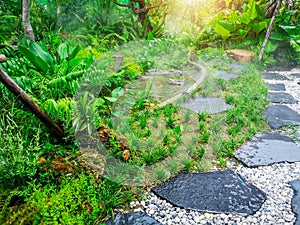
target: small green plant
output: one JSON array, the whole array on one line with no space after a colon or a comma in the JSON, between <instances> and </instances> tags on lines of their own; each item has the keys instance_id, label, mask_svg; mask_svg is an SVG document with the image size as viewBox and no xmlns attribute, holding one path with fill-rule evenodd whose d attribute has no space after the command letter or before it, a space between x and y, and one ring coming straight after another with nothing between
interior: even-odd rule
<instances>
[{"instance_id":1,"label":"small green plant","mask_svg":"<svg viewBox=\"0 0 300 225\"><path fill-rule=\"evenodd\" d=\"M60 224L73 224L75 220L77 224L88 224L105 222L105 220L108 216L113 214L113 209L120 206L125 203L126 198L121 197L127 195L128 190L124 189L123 193L119 190L123 189L117 185L105 180L99 183L92 177L81 174L78 178L64 178L58 188L50 185L36 191L26 202L22 210L10 215L10 221L16 224L23 224L23 222L35 224L47 223Z\"/></svg>"}]
</instances>

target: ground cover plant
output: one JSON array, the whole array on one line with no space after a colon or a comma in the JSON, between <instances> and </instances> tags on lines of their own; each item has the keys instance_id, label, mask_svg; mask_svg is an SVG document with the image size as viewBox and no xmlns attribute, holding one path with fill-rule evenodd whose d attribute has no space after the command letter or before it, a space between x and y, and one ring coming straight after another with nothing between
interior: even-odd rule
<instances>
[{"instance_id":1,"label":"ground cover plant","mask_svg":"<svg viewBox=\"0 0 300 225\"><path fill-rule=\"evenodd\" d=\"M132 12L143 5L129 1L118 1L118 5L111 1L98 0L92 1L31 1L31 21L36 41L27 40L22 27L20 1L0 1L0 14L3 19L0 34L0 53L8 58L0 66L64 131L65 136L57 140L45 126L4 85L0 85L0 224L105 224L106 219L129 209L130 202L143 199L150 188L176 174L194 171L208 171L214 166L225 169L227 160L231 159L236 149L258 132L268 129L262 114L268 102L266 98L267 90L258 71L271 62L273 56L288 57L292 63L299 62L299 13L296 2L292 6L283 5L275 22L263 63L258 64L256 59L244 65L248 73L240 72L242 77L228 81L216 77L215 72L219 69L229 70L227 64L236 63L224 50L230 48L241 47L258 52L270 21L264 14L269 2L255 1L225 1L218 6L212 1L203 6L195 1L174 1L168 4L157 1L145 2L149 10L142 21ZM207 74L199 86L189 95L183 95L177 100L161 107L160 102L171 97L163 94L159 99L154 93L162 82L169 82L165 93L172 92L181 85L180 78L164 78L155 84L156 74L143 87L136 84L151 77L151 71L180 71L193 82L197 77L192 75L200 72L189 64L191 60L207 68ZM180 103L194 96L221 97L233 108L224 113L212 114L205 112L197 113L181 108ZM284 54L278 50L283 47L288 47Z\"/></svg>"}]
</instances>

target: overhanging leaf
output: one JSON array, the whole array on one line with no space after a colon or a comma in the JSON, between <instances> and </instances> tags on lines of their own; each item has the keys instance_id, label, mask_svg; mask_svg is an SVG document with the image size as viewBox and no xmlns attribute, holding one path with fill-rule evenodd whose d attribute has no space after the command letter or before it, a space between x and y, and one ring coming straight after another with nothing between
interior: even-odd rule
<instances>
[{"instance_id":1,"label":"overhanging leaf","mask_svg":"<svg viewBox=\"0 0 300 225\"><path fill-rule=\"evenodd\" d=\"M263 30L268 27L268 25L266 21L262 21L262 22L255 23L253 24L253 28L254 32L258 34L259 33Z\"/></svg>"},{"instance_id":2,"label":"overhanging leaf","mask_svg":"<svg viewBox=\"0 0 300 225\"><path fill-rule=\"evenodd\" d=\"M229 31L219 24L217 23L215 28L215 32L221 35L221 37L225 40L229 38L231 36L230 31Z\"/></svg>"}]
</instances>

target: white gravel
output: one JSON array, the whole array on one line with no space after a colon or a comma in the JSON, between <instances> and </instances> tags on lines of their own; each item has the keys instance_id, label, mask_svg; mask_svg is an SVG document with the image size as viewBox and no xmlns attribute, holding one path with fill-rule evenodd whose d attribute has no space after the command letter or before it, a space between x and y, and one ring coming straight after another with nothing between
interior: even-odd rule
<instances>
[{"instance_id":1,"label":"white gravel","mask_svg":"<svg viewBox=\"0 0 300 225\"><path fill-rule=\"evenodd\" d=\"M223 224L250 225L292 225L296 218L291 208L291 202L293 195L293 191L288 183L288 182L296 179L300 179L300 162L292 163L280 163L269 166L263 166L256 168L248 168L231 160L227 165L228 168L233 170L247 180L251 182L267 194L267 199L260 209L253 215L215 213L203 212L192 210L188 210L172 206L171 204L151 193L146 201L138 202L132 202L131 207L136 211L143 211L155 218L163 224L174 225L183 225L206 224L219 225ZM286 87L286 92L289 93L299 101L299 104L287 105L294 110L300 113L300 85L296 83L300 82L300 77L296 79L297 78L291 76L292 73L300 73L300 68L285 72L277 72L290 78L284 81L271 80L265 81L267 83L284 83Z\"/></svg>"}]
</instances>

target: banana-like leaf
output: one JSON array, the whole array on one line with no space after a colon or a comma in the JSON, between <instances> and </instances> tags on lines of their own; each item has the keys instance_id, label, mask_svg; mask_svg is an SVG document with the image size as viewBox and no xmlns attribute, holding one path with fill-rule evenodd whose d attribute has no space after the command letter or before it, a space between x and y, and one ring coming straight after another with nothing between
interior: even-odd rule
<instances>
[{"instance_id":1,"label":"banana-like leaf","mask_svg":"<svg viewBox=\"0 0 300 225\"><path fill-rule=\"evenodd\" d=\"M221 37L225 40L229 38L231 36L230 31L229 31L222 26L218 23L217 23L215 28L215 32L221 35Z\"/></svg>"}]
</instances>

